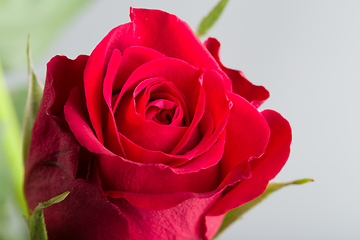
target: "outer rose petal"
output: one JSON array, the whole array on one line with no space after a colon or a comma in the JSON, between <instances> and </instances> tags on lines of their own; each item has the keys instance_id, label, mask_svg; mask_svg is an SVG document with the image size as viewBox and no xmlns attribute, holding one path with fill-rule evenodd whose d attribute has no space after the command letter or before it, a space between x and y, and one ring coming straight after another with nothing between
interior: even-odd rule
<instances>
[{"instance_id":1,"label":"outer rose petal","mask_svg":"<svg viewBox=\"0 0 360 240\"><path fill-rule=\"evenodd\" d=\"M61 110L64 102L69 94L70 89L80 82L87 57L82 56L73 61L63 57L54 57L48 65L48 72L43 97L33 129L28 156L26 163L24 189L29 208L33 210L39 202L45 201L68 190L73 189L70 195L62 202L48 208L44 211L48 232L50 239L88 239L92 240L113 239L124 235L124 239L129 238L128 223L122 213L106 199L95 175L89 177L89 182L79 179L75 179L79 161L82 157L79 152L80 148L66 124L61 117L63 114ZM55 95L56 90L60 90L62 94Z\"/></svg>"},{"instance_id":2,"label":"outer rose petal","mask_svg":"<svg viewBox=\"0 0 360 240\"><path fill-rule=\"evenodd\" d=\"M220 163L221 165L221 174L223 178L237 166L241 163L243 165L253 158L260 157L264 152L269 140L270 132L267 122L254 106L253 106L243 98L236 94L232 93L228 93L229 98L233 102L233 106L231 110L226 128L227 134L225 142L225 148L223 158ZM246 168L246 170L250 170Z\"/></svg>"},{"instance_id":3,"label":"outer rose petal","mask_svg":"<svg viewBox=\"0 0 360 240\"><path fill-rule=\"evenodd\" d=\"M27 179L26 190L26 194L30 208L34 209L37 203L45 201L66 191L72 189L70 195L62 202L45 209L44 213L47 230L50 240L61 240L65 239L74 240L83 239L92 240L115 239L130 239L128 221L118 208L109 202L104 195L100 185L93 180L87 182L81 179L76 180L70 176L61 168L62 166L51 165L51 163L43 163L37 165L31 173L31 177Z\"/></svg>"},{"instance_id":4,"label":"outer rose petal","mask_svg":"<svg viewBox=\"0 0 360 240\"><path fill-rule=\"evenodd\" d=\"M115 199L109 198L110 201L119 207L119 208L125 215L129 221L132 239L141 240L157 240L161 239L166 240L166 239L170 240L174 239L181 240L202 240L206 239L205 234L206 228L203 216L212 204L217 199L217 195L212 197L204 199L193 198L181 203L174 207L168 209L157 211L149 210L132 206L124 198Z\"/></svg>"},{"instance_id":5,"label":"outer rose petal","mask_svg":"<svg viewBox=\"0 0 360 240\"><path fill-rule=\"evenodd\" d=\"M137 9L131 9L130 16L134 25L135 45L148 47L156 50L166 55L167 56L183 60L197 67L208 69L220 70L219 66L196 35L188 25L188 24L183 21L176 16L159 10Z\"/></svg>"},{"instance_id":6,"label":"outer rose petal","mask_svg":"<svg viewBox=\"0 0 360 240\"><path fill-rule=\"evenodd\" d=\"M127 24L121 25L113 29L96 47L90 56L84 73L84 81L85 93L87 101L86 103L92 125L99 140L103 143L103 132L102 127L104 123L102 121L102 111L107 111L107 105L103 97L103 79L106 72L107 66L110 58L114 49L119 49L122 53L127 47L132 46L132 34L133 26L132 22Z\"/></svg>"},{"instance_id":7,"label":"outer rose petal","mask_svg":"<svg viewBox=\"0 0 360 240\"><path fill-rule=\"evenodd\" d=\"M46 112L56 117L58 120L63 119L63 107L69 96L70 91L75 87L82 87L83 81L82 83L83 72L89 56L82 55L79 56L73 61L64 56L55 56L47 65L47 80L52 83L53 89L49 89L50 93L44 94L43 98L47 99L49 103L49 110ZM61 94L55 94L55 92L61 92ZM52 81L55 77L57 81ZM68 71L63 71L64 68ZM63 83L66 82L66 84Z\"/></svg>"},{"instance_id":8,"label":"outer rose petal","mask_svg":"<svg viewBox=\"0 0 360 240\"><path fill-rule=\"evenodd\" d=\"M275 177L280 171L286 162L290 154L291 134L291 129L289 123L277 112L270 110L266 110L261 112L267 121L271 131L270 139L264 154L260 158L252 160L250 163L251 172L252 176L249 178L241 181L225 190L222 198L220 198L207 214L209 216L214 216L223 214L232 209L252 200L260 195L264 192L269 181Z\"/></svg>"},{"instance_id":9,"label":"outer rose petal","mask_svg":"<svg viewBox=\"0 0 360 240\"><path fill-rule=\"evenodd\" d=\"M75 60L69 60L68 58L61 56L55 56L47 65L48 68L45 87L41 104L32 132L32 136L29 149L28 156L26 163L26 176L31 172L33 167L39 162L45 160L49 161L60 156L66 156L71 160L62 162L62 165L71 176L75 177L78 161L72 157L73 152L77 153L79 149L78 145L72 145L58 136L62 134L62 130L67 131L68 129L67 125L63 118L63 107L69 96L71 89L81 84L82 74L87 60L87 56L80 56ZM62 93L55 96L57 90ZM62 71L62 69L66 69L69 71ZM68 135L64 134L64 138ZM49 147L44 148L44 145Z\"/></svg>"},{"instance_id":10,"label":"outer rose petal","mask_svg":"<svg viewBox=\"0 0 360 240\"><path fill-rule=\"evenodd\" d=\"M240 71L230 69L225 67L221 62L219 56L220 43L214 38L210 38L204 42L204 44L212 55L216 60L220 66L223 71L228 75L232 82L232 88L233 92L245 98L256 107L259 107L269 96L269 92L262 86L258 86L254 85L245 78L244 74Z\"/></svg>"}]
</instances>

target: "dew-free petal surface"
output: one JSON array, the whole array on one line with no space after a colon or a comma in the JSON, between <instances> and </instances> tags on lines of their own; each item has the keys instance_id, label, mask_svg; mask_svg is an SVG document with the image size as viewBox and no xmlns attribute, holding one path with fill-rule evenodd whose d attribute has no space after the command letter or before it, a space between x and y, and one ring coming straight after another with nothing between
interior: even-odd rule
<instances>
[{"instance_id":1,"label":"dew-free petal surface","mask_svg":"<svg viewBox=\"0 0 360 240\"><path fill-rule=\"evenodd\" d=\"M273 179L280 171L286 162L290 154L291 134L291 129L289 123L277 112L270 110L266 110L262 112L262 114L268 123L271 133L269 142L264 154L259 158L250 161L251 177L243 180L238 183L237 184L226 189L224 196L217 202L209 212L208 215L211 216L222 214L230 210L256 198L264 192L269 181Z\"/></svg>"}]
</instances>

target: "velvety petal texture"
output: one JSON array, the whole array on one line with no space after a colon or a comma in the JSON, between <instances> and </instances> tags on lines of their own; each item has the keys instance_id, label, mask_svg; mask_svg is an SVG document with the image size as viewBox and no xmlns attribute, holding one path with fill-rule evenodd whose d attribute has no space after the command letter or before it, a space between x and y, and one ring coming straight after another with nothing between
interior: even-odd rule
<instances>
[{"instance_id":1,"label":"velvety petal texture","mask_svg":"<svg viewBox=\"0 0 360 240\"><path fill-rule=\"evenodd\" d=\"M60 204L56 204L46 209L44 213L49 239L115 239L122 236L130 238L128 223L125 217L116 206L109 202L102 191L98 175L94 173L85 175L85 179L75 177L81 164L90 169L94 157L88 155L76 141L73 135L69 130L63 116L63 107L71 88L81 83L84 68L87 60L87 56L81 56L74 60L70 60L62 56L55 56L48 64L48 69L43 98L32 132L32 138L25 168L25 193L29 208L33 210L39 202L43 202L72 188L71 194ZM69 71L61 71L65 68ZM58 90L62 94L56 94Z\"/></svg>"},{"instance_id":2,"label":"velvety petal texture","mask_svg":"<svg viewBox=\"0 0 360 240\"><path fill-rule=\"evenodd\" d=\"M131 22L116 27L100 42L89 56L79 56L75 61L62 56L56 56L48 63L46 80L43 98L34 126L26 165L25 192L30 210L38 204L72 188L70 195L62 202L45 209L45 219L50 239L87 239L91 240L114 239L212 239L227 212L259 196L284 165L289 155L291 139L291 130L289 124L280 114L270 110L259 112L256 108L270 96L265 88L251 84L241 72L224 67L219 58L219 41L211 38L202 43L186 23L175 16L158 10L130 9Z\"/></svg>"}]
</instances>

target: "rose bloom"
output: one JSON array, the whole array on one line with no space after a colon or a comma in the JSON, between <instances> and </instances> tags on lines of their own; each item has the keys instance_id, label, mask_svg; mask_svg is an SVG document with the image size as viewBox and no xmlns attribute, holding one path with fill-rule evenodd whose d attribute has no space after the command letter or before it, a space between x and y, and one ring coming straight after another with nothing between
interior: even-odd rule
<instances>
[{"instance_id":1,"label":"rose bloom","mask_svg":"<svg viewBox=\"0 0 360 240\"><path fill-rule=\"evenodd\" d=\"M219 59L219 42L212 38L202 43L186 23L175 16L158 10L131 9L131 22L116 27L98 44L90 56L83 55L71 60L64 56L56 56L48 63L44 94L34 126L26 164L25 183L26 198L31 211L39 204L72 188L70 195L62 202L45 209L45 220L50 240L59 239L210 239L214 237L228 211L254 199L263 193L268 183L282 168L289 156L291 137L291 129L287 121L277 112L270 110L259 112L257 108L269 95L265 88L251 84L241 72L224 67Z\"/></svg>"}]
</instances>

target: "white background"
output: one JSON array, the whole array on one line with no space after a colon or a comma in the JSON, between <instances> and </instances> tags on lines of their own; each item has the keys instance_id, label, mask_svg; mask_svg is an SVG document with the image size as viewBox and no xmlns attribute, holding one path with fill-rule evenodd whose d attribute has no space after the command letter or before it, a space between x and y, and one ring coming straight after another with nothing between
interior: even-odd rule
<instances>
[{"instance_id":1,"label":"white background","mask_svg":"<svg viewBox=\"0 0 360 240\"><path fill-rule=\"evenodd\" d=\"M274 239L279 240L360 239L360 209L359 205L360 193L360 160L358 152L360 140L360 17L360 1L312 0L236 0L229 3L220 19L207 35L218 39L222 43L221 58L225 66L243 71L249 80L256 84L265 86L270 92L270 98L262 107L276 110L289 120L293 130L292 152L288 162L276 179L287 181L303 178L314 178L314 182L299 186L290 186L279 191L248 213L244 217L225 232L219 239ZM35 64L38 74L44 78L45 72L45 65L53 55L60 54L73 58L80 54L89 54L96 45L113 27L129 21L129 7L157 8L177 15L195 29L201 20L217 2L217 0L148 1L101 0L93 2L83 9L60 33L46 54Z\"/></svg>"}]
</instances>

